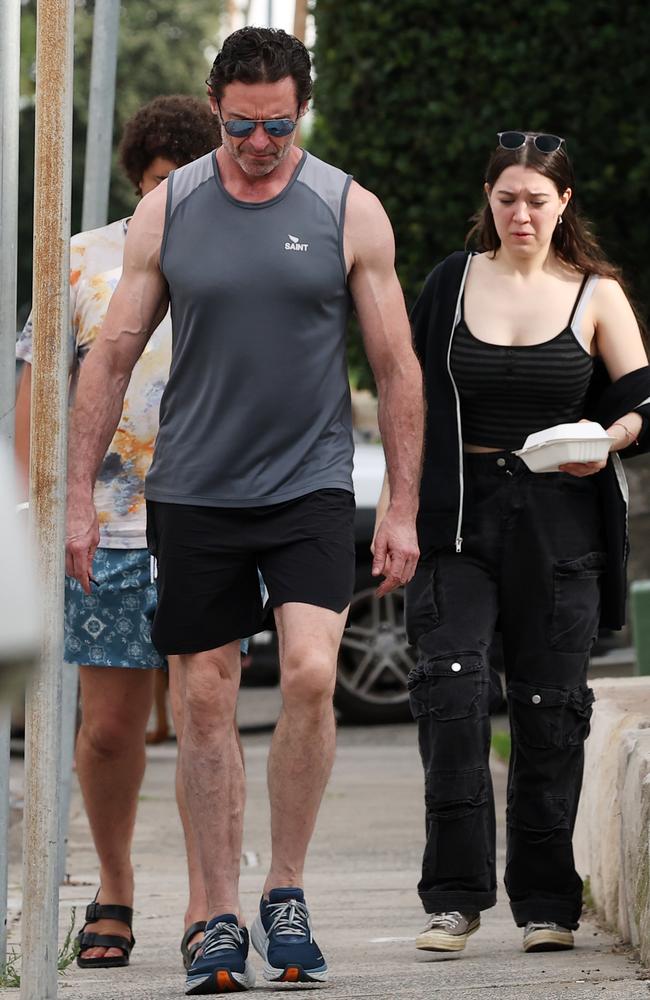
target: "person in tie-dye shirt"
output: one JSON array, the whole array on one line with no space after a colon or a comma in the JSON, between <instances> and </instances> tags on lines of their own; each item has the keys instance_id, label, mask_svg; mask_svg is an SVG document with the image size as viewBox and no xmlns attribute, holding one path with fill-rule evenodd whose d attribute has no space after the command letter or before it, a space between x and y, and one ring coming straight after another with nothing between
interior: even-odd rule
<instances>
[{"instance_id":1,"label":"person in tie-dye shirt","mask_svg":"<svg viewBox=\"0 0 650 1000\"><path fill-rule=\"evenodd\" d=\"M76 747L77 770L100 864L100 890L80 937L79 964L83 967L127 966L134 941L132 932L133 876L130 853L139 790L145 765L145 731L152 704L154 675L165 662L150 641L150 627L157 596L147 551L144 480L150 464L158 425L160 400L168 375L171 353L171 325L168 313L150 340L136 368L125 399L120 423L102 464L94 494L100 522L100 544L93 563L94 592L87 596L74 578L66 577L65 612L65 660L80 665L82 720ZM139 195L146 196L175 168L210 151L220 142L208 104L188 96L158 97L140 109L125 127L120 148L121 163ZM101 327L111 297L121 275L128 218L73 237L70 249L70 397L73 401L79 369ZM17 341L16 354L24 363L16 407L16 443L19 465L27 471L29 460L29 414L31 387L32 329L31 316ZM185 921L184 949L194 946L206 915L206 902L180 786L178 799L187 842L190 895ZM183 729L180 696L173 682L172 695L177 734Z\"/></svg>"}]
</instances>

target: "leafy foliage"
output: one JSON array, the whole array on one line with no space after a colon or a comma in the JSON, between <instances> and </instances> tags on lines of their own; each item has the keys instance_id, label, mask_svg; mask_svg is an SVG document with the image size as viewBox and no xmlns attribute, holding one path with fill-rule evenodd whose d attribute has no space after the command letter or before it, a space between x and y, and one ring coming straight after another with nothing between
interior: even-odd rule
<instances>
[{"instance_id":1,"label":"leafy foliage","mask_svg":"<svg viewBox=\"0 0 650 1000\"><path fill-rule=\"evenodd\" d=\"M462 247L470 216L481 205L483 172L498 131L508 129L542 130L565 136L576 169L578 205L594 221L599 238L615 262L621 265L638 303L650 298L650 264L643 207L650 173L650 125L644 97L650 36L650 7L639 0L596 0L585 6L562 0L533 4L523 0L497 5L480 0L451 4L443 0L360 0L343 4L336 0L316 0L316 116L310 150L346 170L381 198L396 231L398 272L410 307L430 267L451 251ZM362 385L371 379L357 343L350 358Z\"/></svg>"},{"instance_id":2,"label":"leafy foliage","mask_svg":"<svg viewBox=\"0 0 650 1000\"><path fill-rule=\"evenodd\" d=\"M509 731L498 729L492 731L491 740L491 748L495 755L503 762L507 764L509 761L511 753L511 736Z\"/></svg>"},{"instance_id":3,"label":"leafy foliage","mask_svg":"<svg viewBox=\"0 0 650 1000\"><path fill-rule=\"evenodd\" d=\"M122 0L121 9L114 122L114 151L117 146L124 123L140 106L157 95L177 93L203 95L207 92L204 83L213 56L211 49L217 36L221 6L219 0L156 0L155 5L138 0ZM21 34L21 101L20 140L21 174L19 213L19 251L18 302L24 314L31 297L31 273L34 125L35 0L29 0L22 7ZM92 0L77 0L75 11L75 32L72 233L80 229L94 6ZM119 218L134 211L135 198L130 184L117 167L114 152L108 220Z\"/></svg>"}]
</instances>

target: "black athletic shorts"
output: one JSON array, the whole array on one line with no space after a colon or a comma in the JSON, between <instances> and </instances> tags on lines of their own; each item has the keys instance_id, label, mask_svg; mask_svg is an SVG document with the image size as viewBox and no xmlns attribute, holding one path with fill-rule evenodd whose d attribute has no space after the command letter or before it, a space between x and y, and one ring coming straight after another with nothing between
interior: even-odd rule
<instances>
[{"instance_id":1,"label":"black athletic shorts","mask_svg":"<svg viewBox=\"0 0 650 1000\"><path fill-rule=\"evenodd\" d=\"M147 501L147 547L158 563L158 604L152 629L152 640L157 649L165 655L205 651L264 630L265 624L258 574L258 566L269 594L269 608L292 602L300 602L342 612L350 602L354 588L355 566L354 522L355 503L353 494L343 489L322 489L290 501L267 506L242 508L220 508Z\"/></svg>"}]
</instances>

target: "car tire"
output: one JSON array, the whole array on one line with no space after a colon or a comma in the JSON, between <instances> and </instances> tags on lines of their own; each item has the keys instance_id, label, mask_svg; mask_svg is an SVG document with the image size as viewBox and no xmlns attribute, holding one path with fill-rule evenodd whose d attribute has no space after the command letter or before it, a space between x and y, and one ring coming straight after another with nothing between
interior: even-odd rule
<instances>
[{"instance_id":1,"label":"car tire","mask_svg":"<svg viewBox=\"0 0 650 1000\"><path fill-rule=\"evenodd\" d=\"M368 574L357 579L365 585L355 593L351 601L348 622L340 647L334 702L343 723L377 724L412 721L408 698L407 677L415 662L415 652L407 643L403 613L404 597L401 588L379 599L375 593L378 581L373 582L368 569Z\"/></svg>"}]
</instances>

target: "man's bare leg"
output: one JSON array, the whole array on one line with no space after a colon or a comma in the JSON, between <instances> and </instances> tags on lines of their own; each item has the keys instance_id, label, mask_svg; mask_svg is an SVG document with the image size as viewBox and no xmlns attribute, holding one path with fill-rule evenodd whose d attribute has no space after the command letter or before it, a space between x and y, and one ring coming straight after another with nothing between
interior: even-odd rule
<instances>
[{"instance_id":1,"label":"man's bare leg","mask_svg":"<svg viewBox=\"0 0 650 1000\"><path fill-rule=\"evenodd\" d=\"M80 672L82 720L76 746L76 763L79 780L100 866L100 891L98 902L133 906L134 891L131 847L139 792L145 767L145 731L152 704L155 669L146 669L82 666ZM126 924L111 920L101 920L88 925L87 931L131 937ZM122 954L119 949L95 947L82 952L84 958L116 957Z\"/></svg>"},{"instance_id":2,"label":"man's bare leg","mask_svg":"<svg viewBox=\"0 0 650 1000\"><path fill-rule=\"evenodd\" d=\"M239 881L245 795L244 769L235 726L236 704L241 672L239 640L209 651L176 657L182 678L183 700L183 715L179 757L181 781L184 787L186 808L194 838L209 916L228 912L240 916Z\"/></svg>"},{"instance_id":3,"label":"man's bare leg","mask_svg":"<svg viewBox=\"0 0 650 1000\"><path fill-rule=\"evenodd\" d=\"M184 676L176 655L168 658L169 664L169 684L171 708L179 753L177 761L176 776L176 798L184 835L187 859L189 891L188 902L184 918L184 930L197 922L207 921L210 916L195 836L190 821L180 763L180 749L183 735L184 715ZM240 754L243 762L243 751L236 722L234 728ZM188 941L188 946L203 936L200 931Z\"/></svg>"},{"instance_id":4,"label":"man's bare leg","mask_svg":"<svg viewBox=\"0 0 650 1000\"><path fill-rule=\"evenodd\" d=\"M268 767L268 778L271 812L272 856L271 867L264 886L264 894L277 887L302 887L304 864L323 794L332 769L335 751L335 723L332 700L336 676L337 655L348 610L339 613L309 605L288 602L275 610L279 638L283 705L272 741Z\"/></svg>"}]
</instances>

